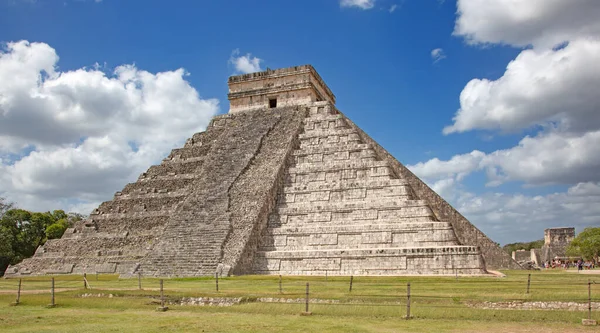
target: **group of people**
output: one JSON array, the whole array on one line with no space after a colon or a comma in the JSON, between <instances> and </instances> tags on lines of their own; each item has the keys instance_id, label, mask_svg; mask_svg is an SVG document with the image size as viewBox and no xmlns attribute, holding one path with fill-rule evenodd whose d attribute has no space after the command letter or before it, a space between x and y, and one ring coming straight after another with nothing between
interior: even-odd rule
<instances>
[{"instance_id":1,"label":"group of people","mask_svg":"<svg viewBox=\"0 0 600 333\"><path fill-rule=\"evenodd\" d=\"M567 260L556 259L544 262L543 267L546 269L553 268L551 269L560 268L567 269L571 267L573 268L577 267L578 271L586 269L594 269L596 265L593 261L585 261L581 259L575 261Z\"/></svg>"}]
</instances>

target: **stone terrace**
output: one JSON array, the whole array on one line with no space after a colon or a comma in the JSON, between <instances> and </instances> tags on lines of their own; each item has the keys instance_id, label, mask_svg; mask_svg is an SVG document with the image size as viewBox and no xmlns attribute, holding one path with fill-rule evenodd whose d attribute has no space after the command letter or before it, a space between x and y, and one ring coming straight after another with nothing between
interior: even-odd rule
<instances>
[{"instance_id":1,"label":"stone terrace","mask_svg":"<svg viewBox=\"0 0 600 333\"><path fill-rule=\"evenodd\" d=\"M328 102L319 102L311 106L309 116L304 121L304 132L299 136L300 145L292 154L294 159L286 174L286 182L279 194L277 206L270 216L268 225L263 234L253 268L254 273L264 274L341 275L472 274L483 274L485 270L479 250L472 246L460 246L450 223L438 221L427 202L418 199L406 181L395 176L385 160L381 160L371 146L363 142L358 132L350 127L343 116Z\"/></svg>"}]
</instances>

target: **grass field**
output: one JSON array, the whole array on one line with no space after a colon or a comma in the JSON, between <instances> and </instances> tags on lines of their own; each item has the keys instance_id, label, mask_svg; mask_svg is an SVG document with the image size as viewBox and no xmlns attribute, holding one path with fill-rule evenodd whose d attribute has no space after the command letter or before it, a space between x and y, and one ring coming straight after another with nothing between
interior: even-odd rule
<instances>
[{"instance_id":1,"label":"grass field","mask_svg":"<svg viewBox=\"0 0 600 333\"><path fill-rule=\"evenodd\" d=\"M142 278L142 290L138 290L138 279L120 279L113 275L87 276L91 289L86 290L81 276L55 276L56 308L45 308L50 302L50 277L32 277L22 279L22 292L19 306L9 306L15 301L18 279L0 279L0 331L5 332L230 332L399 332L597 332L599 327L583 327L580 320L587 317L587 311L547 310L491 310L472 307L483 302L569 302L586 303L588 299L588 279L600 281L600 275L585 275L558 270L541 272L505 271L506 278L481 277L354 277L352 293L349 289L350 277L283 277L281 294L278 276L246 276L219 279L219 292L215 290L215 280L211 278L189 279L164 279L165 299L175 301L183 297L244 297L245 303L227 307L169 305L169 312L157 312L159 279ZM306 282L310 283L310 316L303 316ZM411 283L411 320L406 320L407 282ZM592 302L600 302L600 284L592 285ZM295 302L275 303L259 302L258 298L279 298ZM530 292L526 294L528 276L531 272ZM600 315L596 309L592 314L593 319L600 320ZM96 297L80 297L91 293Z\"/></svg>"}]
</instances>

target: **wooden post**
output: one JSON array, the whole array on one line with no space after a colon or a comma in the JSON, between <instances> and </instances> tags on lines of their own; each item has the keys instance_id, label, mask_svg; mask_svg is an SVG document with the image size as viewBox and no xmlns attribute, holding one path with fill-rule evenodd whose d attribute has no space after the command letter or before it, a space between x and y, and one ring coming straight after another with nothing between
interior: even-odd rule
<instances>
[{"instance_id":1,"label":"wooden post","mask_svg":"<svg viewBox=\"0 0 600 333\"><path fill-rule=\"evenodd\" d=\"M141 271L138 271L138 289L141 290L142 290L142 286Z\"/></svg>"},{"instance_id":2,"label":"wooden post","mask_svg":"<svg viewBox=\"0 0 600 333\"><path fill-rule=\"evenodd\" d=\"M218 276L218 272L215 272L215 276L216 288L217 293L219 290Z\"/></svg>"},{"instance_id":3,"label":"wooden post","mask_svg":"<svg viewBox=\"0 0 600 333\"><path fill-rule=\"evenodd\" d=\"M157 311L164 312L168 310L168 307L165 307L164 288L164 283L163 279L160 279L160 290L161 306L156 309Z\"/></svg>"},{"instance_id":4,"label":"wooden post","mask_svg":"<svg viewBox=\"0 0 600 333\"><path fill-rule=\"evenodd\" d=\"M161 307L164 308L165 306L164 295L164 291L163 289L164 283L163 279L160 279L160 291L161 303Z\"/></svg>"},{"instance_id":5,"label":"wooden post","mask_svg":"<svg viewBox=\"0 0 600 333\"><path fill-rule=\"evenodd\" d=\"M22 282L22 279L19 279L18 287L17 292L17 296L16 298L15 305L18 305L20 302L20 298Z\"/></svg>"},{"instance_id":6,"label":"wooden post","mask_svg":"<svg viewBox=\"0 0 600 333\"><path fill-rule=\"evenodd\" d=\"M410 319L411 300L411 291L410 282L408 282L407 285L407 305L406 318L407 320Z\"/></svg>"},{"instance_id":7,"label":"wooden post","mask_svg":"<svg viewBox=\"0 0 600 333\"><path fill-rule=\"evenodd\" d=\"M588 320L591 320L592 307L591 302L591 280L588 279Z\"/></svg>"},{"instance_id":8,"label":"wooden post","mask_svg":"<svg viewBox=\"0 0 600 333\"><path fill-rule=\"evenodd\" d=\"M282 291L282 277L283 276L279 275L279 292L281 295Z\"/></svg>"},{"instance_id":9,"label":"wooden post","mask_svg":"<svg viewBox=\"0 0 600 333\"><path fill-rule=\"evenodd\" d=\"M54 307L55 305L55 281L54 277L52 277L51 282L51 302L50 307Z\"/></svg>"},{"instance_id":10,"label":"wooden post","mask_svg":"<svg viewBox=\"0 0 600 333\"><path fill-rule=\"evenodd\" d=\"M305 313L309 314L309 283L307 283L306 286L306 290L305 307Z\"/></svg>"},{"instance_id":11,"label":"wooden post","mask_svg":"<svg viewBox=\"0 0 600 333\"><path fill-rule=\"evenodd\" d=\"M86 273L83 274L83 279L84 289L87 289L88 287L86 276Z\"/></svg>"},{"instance_id":12,"label":"wooden post","mask_svg":"<svg viewBox=\"0 0 600 333\"><path fill-rule=\"evenodd\" d=\"M526 294L529 294L530 289L531 275L532 274L528 274L527 289Z\"/></svg>"},{"instance_id":13,"label":"wooden post","mask_svg":"<svg viewBox=\"0 0 600 333\"><path fill-rule=\"evenodd\" d=\"M353 276L351 275L350 279L349 292L352 292L353 284Z\"/></svg>"}]
</instances>

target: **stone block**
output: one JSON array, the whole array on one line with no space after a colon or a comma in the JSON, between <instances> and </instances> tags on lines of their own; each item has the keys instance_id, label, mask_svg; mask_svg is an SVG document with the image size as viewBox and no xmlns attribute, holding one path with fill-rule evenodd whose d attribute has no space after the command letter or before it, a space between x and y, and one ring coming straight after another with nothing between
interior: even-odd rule
<instances>
[{"instance_id":1,"label":"stone block","mask_svg":"<svg viewBox=\"0 0 600 333\"><path fill-rule=\"evenodd\" d=\"M338 235L336 234L311 234L310 236L309 245L334 245L338 243Z\"/></svg>"}]
</instances>

